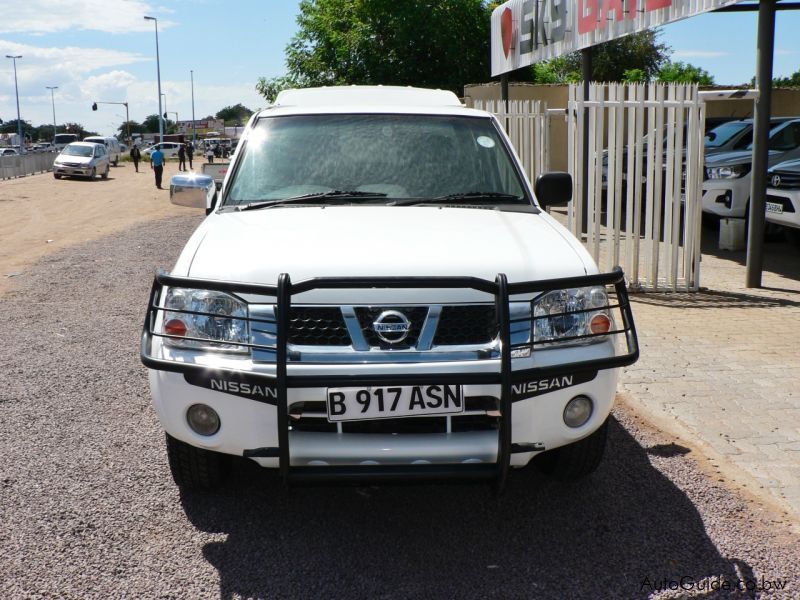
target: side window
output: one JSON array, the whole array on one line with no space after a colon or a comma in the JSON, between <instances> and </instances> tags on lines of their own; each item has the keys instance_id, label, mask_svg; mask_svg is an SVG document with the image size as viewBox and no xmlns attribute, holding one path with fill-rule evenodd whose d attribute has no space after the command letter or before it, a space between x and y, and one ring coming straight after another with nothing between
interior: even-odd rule
<instances>
[{"instance_id":1,"label":"side window","mask_svg":"<svg viewBox=\"0 0 800 600\"><path fill-rule=\"evenodd\" d=\"M746 149L752 143L753 139L753 130L752 128L732 147L736 150L742 150Z\"/></svg>"}]
</instances>

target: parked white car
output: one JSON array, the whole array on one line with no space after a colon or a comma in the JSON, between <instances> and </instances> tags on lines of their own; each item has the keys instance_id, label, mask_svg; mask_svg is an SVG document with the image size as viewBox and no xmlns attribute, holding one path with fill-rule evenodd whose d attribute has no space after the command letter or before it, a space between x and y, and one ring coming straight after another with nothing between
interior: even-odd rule
<instances>
[{"instance_id":1,"label":"parked white car","mask_svg":"<svg viewBox=\"0 0 800 600\"><path fill-rule=\"evenodd\" d=\"M166 158L177 157L179 148L181 144L174 142L162 142L149 147L141 153L148 158L149 158L156 149L160 149Z\"/></svg>"},{"instance_id":2,"label":"parked white car","mask_svg":"<svg viewBox=\"0 0 800 600\"><path fill-rule=\"evenodd\" d=\"M0 148L0 156L16 156L20 154L13 148Z\"/></svg>"},{"instance_id":3,"label":"parked white car","mask_svg":"<svg viewBox=\"0 0 800 600\"><path fill-rule=\"evenodd\" d=\"M73 142L64 147L53 163L53 173L55 180L65 176L78 177L87 177L94 180L98 175L105 180L108 176L110 168L109 157L105 145L89 142Z\"/></svg>"},{"instance_id":4,"label":"parked white car","mask_svg":"<svg viewBox=\"0 0 800 600\"><path fill-rule=\"evenodd\" d=\"M751 182L752 144L745 150L717 154L707 158L705 166L706 179L703 183L703 192L702 203L703 211L721 217L742 218L746 216L749 205ZM773 166L780 162L800 157L800 119L794 119L783 123L771 129L769 137L769 151L768 166Z\"/></svg>"},{"instance_id":5,"label":"parked white car","mask_svg":"<svg viewBox=\"0 0 800 600\"><path fill-rule=\"evenodd\" d=\"M283 91L272 107L253 115L218 194L211 176L184 173L171 179L171 200L176 204L206 208L209 214L189 240L171 272L156 275L142 336L141 359L148 368L154 406L166 433L169 462L175 482L184 487L212 487L222 482L234 455L280 470L286 482L471 478L502 484L510 467L521 467L532 461L557 479L573 479L592 473L602 459L619 368L638 359L636 332L621 270L602 275L583 245L542 208L570 200L573 185L567 173L549 173L530 186L499 122L492 114L464 107L452 92L396 87L351 87Z\"/></svg>"},{"instance_id":6,"label":"parked white car","mask_svg":"<svg viewBox=\"0 0 800 600\"><path fill-rule=\"evenodd\" d=\"M767 190L766 205L766 221L800 231L800 159L778 163L768 173L769 186ZM793 235L797 237L797 232Z\"/></svg>"}]
</instances>

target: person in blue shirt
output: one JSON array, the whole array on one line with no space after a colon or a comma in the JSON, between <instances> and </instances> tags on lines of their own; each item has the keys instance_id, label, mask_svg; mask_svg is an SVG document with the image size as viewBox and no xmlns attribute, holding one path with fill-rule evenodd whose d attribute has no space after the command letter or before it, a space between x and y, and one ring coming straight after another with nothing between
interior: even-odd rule
<instances>
[{"instance_id":1,"label":"person in blue shirt","mask_svg":"<svg viewBox=\"0 0 800 600\"><path fill-rule=\"evenodd\" d=\"M151 155L151 168L154 172L155 176L155 184L158 189L164 189L161 187L165 158L163 153L158 147Z\"/></svg>"}]
</instances>

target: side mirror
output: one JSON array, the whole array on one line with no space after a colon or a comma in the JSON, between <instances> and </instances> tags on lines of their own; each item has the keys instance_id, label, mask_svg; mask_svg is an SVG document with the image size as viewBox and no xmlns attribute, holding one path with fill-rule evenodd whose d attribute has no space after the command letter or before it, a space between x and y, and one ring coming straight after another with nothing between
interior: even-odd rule
<instances>
[{"instance_id":1,"label":"side mirror","mask_svg":"<svg viewBox=\"0 0 800 600\"><path fill-rule=\"evenodd\" d=\"M205 175L190 173L174 175L170 181L170 201L176 205L194 208L205 208L207 214L213 211L216 192L216 187L213 178Z\"/></svg>"},{"instance_id":2,"label":"side mirror","mask_svg":"<svg viewBox=\"0 0 800 600\"><path fill-rule=\"evenodd\" d=\"M550 172L539 176L536 181L534 187L535 194L539 205L543 208L551 206L566 205L572 198L573 187L571 175L566 172Z\"/></svg>"},{"instance_id":3,"label":"side mirror","mask_svg":"<svg viewBox=\"0 0 800 600\"><path fill-rule=\"evenodd\" d=\"M705 136L709 141L713 141L716 139L717 135L714 131L709 131Z\"/></svg>"}]
</instances>

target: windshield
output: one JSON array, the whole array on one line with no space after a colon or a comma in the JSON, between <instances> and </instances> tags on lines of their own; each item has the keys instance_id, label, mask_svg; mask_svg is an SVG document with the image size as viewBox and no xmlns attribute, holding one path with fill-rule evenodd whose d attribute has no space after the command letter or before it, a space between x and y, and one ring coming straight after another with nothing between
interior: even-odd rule
<instances>
[{"instance_id":1,"label":"windshield","mask_svg":"<svg viewBox=\"0 0 800 600\"><path fill-rule=\"evenodd\" d=\"M469 198L470 203L497 203L501 200L491 194L503 194L503 203L516 202L528 204L522 184L505 147L489 119L445 116L350 114L275 117L261 119L249 135L225 204L234 205L292 198L308 194L338 193L314 198L314 202L339 201L353 191L353 200L389 203L394 199L418 198L422 200L479 192L486 194Z\"/></svg>"},{"instance_id":2,"label":"windshield","mask_svg":"<svg viewBox=\"0 0 800 600\"><path fill-rule=\"evenodd\" d=\"M744 130L751 127L751 123L741 122L729 122L718 126L710 131L705 137L704 144L706 148L715 148L720 147L726 144L735 136ZM713 132L713 136L709 135Z\"/></svg>"},{"instance_id":3,"label":"windshield","mask_svg":"<svg viewBox=\"0 0 800 600\"><path fill-rule=\"evenodd\" d=\"M93 156L93 147L89 146L81 146L67 145L62 152L62 154L72 156L85 157L89 157Z\"/></svg>"},{"instance_id":4,"label":"windshield","mask_svg":"<svg viewBox=\"0 0 800 600\"><path fill-rule=\"evenodd\" d=\"M800 121L791 121L777 126L771 129L769 136L769 150L783 152L795 149L800 145ZM752 143L746 147L752 151L753 145Z\"/></svg>"},{"instance_id":5,"label":"windshield","mask_svg":"<svg viewBox=\"0 0 800 600\"><path fill-rule=\"evenodd\" d=\"M56 134L54 138L54 143L56 144L61 143L65 143L64 144L76 141L78 137L77 134Z\"/></svg>"}]
</instances>

